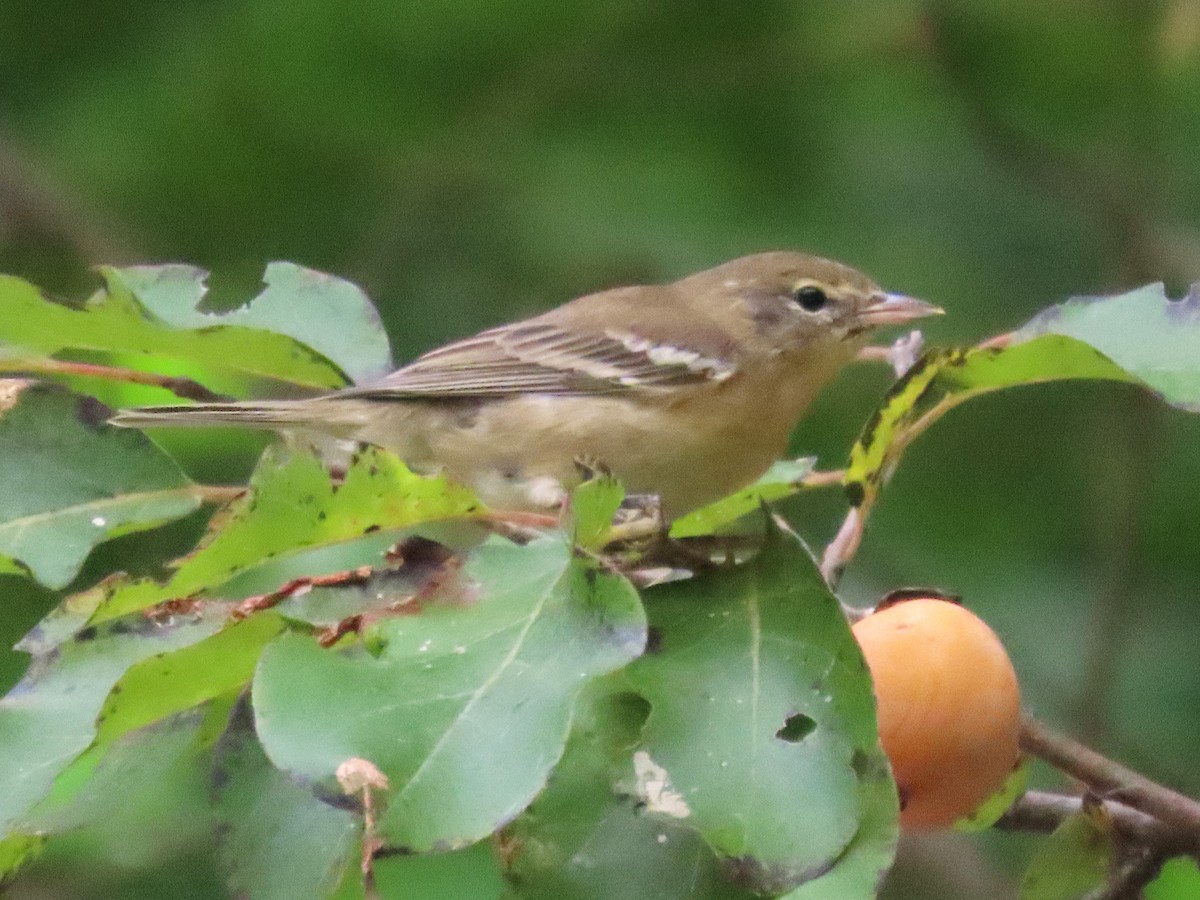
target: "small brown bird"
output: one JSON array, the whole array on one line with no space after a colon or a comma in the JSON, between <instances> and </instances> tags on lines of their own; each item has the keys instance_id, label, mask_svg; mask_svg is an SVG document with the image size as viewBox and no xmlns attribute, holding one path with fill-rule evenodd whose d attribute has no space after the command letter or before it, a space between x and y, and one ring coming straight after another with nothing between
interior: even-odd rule
<instances>
[{"instance_id":1,"label":"small brown bird","mask_svg":"<svg viewBox=\"0 0 1200 900\"><path fill-rule=\"evenodd\" d=\"M786 451L790 431L820 389L853 357L874 329L942 312L924 301L885 292L865 275L837 262L792 252L768 252L737 259L666 285L622 287L580 297L542 315L494 328L429 352L381 380L309 399L147 407L119 412L112 423L132 427L228 425L313 432L384 446L420 472L441 471L476 490L483 501L499 509L555 509L580 477L577 460L600 462L622 480L629 492L658 495L667 518L687 512L750 484Z\"/></svg>"}]
</instances>

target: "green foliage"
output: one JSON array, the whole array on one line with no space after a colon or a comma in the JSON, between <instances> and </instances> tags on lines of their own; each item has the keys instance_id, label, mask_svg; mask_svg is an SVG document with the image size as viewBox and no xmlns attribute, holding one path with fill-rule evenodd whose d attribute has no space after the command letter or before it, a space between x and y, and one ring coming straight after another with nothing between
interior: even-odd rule
<instances>
[{"instance_id":1,"label":"green foliage","mask_svg":"<svg viewBox=\"0 0 1200 900\"><path fill-rule=\"evenodd\" d=\"M1031 766L1031 760L1025 759L1013 771L998 790L981 804L968 816L955 823L954 828L959 831L973 833L992 827L1016 800L1024 794L1028 786Z\"/></svg>"},{"instance_id":2,"label":"green foliage","mask_svg":"<svg viewBox=\"0 0 1200 900\"><path fill-rule=\"evenodd\" d=\"M577 488L572 497L571 509L574 527L574 541L583 548L598 548L605 544L615 516L624 498L624 490L618 481L609 475L603 474L586 481Z\"/></svg>"},{"instance_id":3,"label":"green foliage","mask_svg":"<svg viewBox=\"0 0 1200 900\"><path fill-rule=\"evenodd\" d=\"M640 653L645 641L645 617L633 589L623 579L600 572L573 557L567 544L547 538L520 549L495 539L471 554L455 577L463 580L439 603L429 597L411 614L381 620L360 643L339 651L324 650L306 637L292 634L274 642L263 655L252 685L256 732L273 764L327 793L336 793L337 767L350 757L371 760L389 780L378 831L386 846L410 852L455 849L484 838L520 812L542 788L565 743L575 697L587 682L628 662Z\"/></svg>"},{"instance_id":4,"label":"green foliage","mask_svg":"<svg viewBox=\"0 0 1200 900\"><path fill-rule=\"evenodd\" d=\"M1200 894L1200 867L1194 859L1187 857L1177 857L1166 861L1159 875L1144 891L1145 900L1187 900Z\"/></svg>"},{"instance_id":5,"label":"green foliage","mask_svg":"<svg viewBox=\"0 0 1200 900\"><path fill-rule=\"evenodd\" d=\"M82 4L64 0L8 0L0 11L0 271L18 273L59 296L85 296L99 261L194 260L211 269L214 310L257 294L264 259L293 259L355 279L379 302L398 359L596 288L672 277L757 248L805 248L858 265L886 286L940 303L950 314L927 327L933 345L962 344L1015 326L1054 299L1164 279L1173 293L1200 276L1195 240L1200 219L1200 33L1192 0L1147 3L944 0L848 4L840 0L765 0L750 4L479 2L337 4L280 0ZM1200 580L1200 419L1165 407L1130 385L1062 383L972 401L913 445L879 505L842 593L858 605L896 584L929 583L960 593L1003 637L1017 664L1028 707L1193 794L1200 792L1196 585ZM130 862L139 840L109 833L60 836L13 896L209 900L217 889L204 843L147 870ZM885 373L859 365L827 392L795 433L791 450L837 468L884 386ZM257 434L198 430L154 434L197 482L244 483L261 448ZM393 536L383 534L291 554L242 572L221 595L263 594L300 575L375 564ZM120 568L142 573L193 544L203 512L160 531L131 534L93 549L76 584L83 587ZM377 861L383 895L495 896L494 882L434 893L433 866L471 868L458 853ZM931 900L974 893L939 879L957 859L908 856L884 891L889 900ZM12 645L56 600L22 575L0 575L3 644ZM835 492L805 490L777 507L816 549L832 535L846 508ZM973 839L990 871L1012 891L1031 842L994 832ZM121 362L194 377L226 395L274 395L276 389L136 355ZM171 400L140 385L121 385L122 398L91 381L79 386L114 407ZM332 593L317 585L277 607L286 616ZM0 669L11 687L29 658L10 651ZM312 617L322 629L351 612L342 607ZM454 527L426 534L456 547Z\"/></svg>"},{"instance_id":6,"label":"green foliage","mask_svg":"<svg viewBox=\"0 0 1200 900\"><path fill-rule=\"evenodd\" d=\"M648 810L686 820L713 846L737 881L756 893L778 894L834 870L880 795L892 804L896 794L873 725L873 702L864 662L843 615L807 551L794 540L773 532L755 561L697 582L674 582L646 593L656 647L628 668L629 686L651 704L644 730L639 789ZM887 859L896 834L894 809L872 825L885 835L870 835Z\"/></svg>"},{"instance_id":7,"label":"green foliage","mask_svg":"<svg viewBox=\"0 0 1200 900\"><path fill-rule=\"evenodd\" d=\"M235 711L217 747L213 761L216 816L221 833L220 854L233 891L256 898L316 898L329 896L344 876L349 862L361 843L360 824L354 812L322 801L307 788L270 763L254 733L252 712L244 701Z\"/></svg>"},{"instance_id":8,"label":"green foliage","mask_svg":"<svg viewBox=\"0 0 1200 900\"><path fill-rule=\"evenodd\" d=\"M256 329L259 333L245 351L253 372L306 384L296 371L273 373L262 371L263 362L257 358L266 332L287 336L332 362L355 383L383 376L392 368L387 337L373 304L356 284L290 263L269 263L263 275L264 291L244 305L223 313L204 312L199 308L206 294L206 273L189 266L142 266L103 270L109 282L127 289L146 311L171 328L200 333L213 329ZM189 359L204 360L204 355L193 349L186 354Z\"/></svg>"},{"instance_id":9,"label":"green foliage","mask_svg":"<svg viewBox=\"0 0 1200 900\"><path fill-rule=\"evenodd\" d=\"M27 675L0 703L0 876L8 878L67 833L110 826L153 854L171 852L170 818L184 816L188 840L211 841L230 890L246 898L364 896L364 847L377 885L391 892L524 898L784 896L796 900L868 897L896 852L898 798L878 738L869 676L841 606L803 542L757 510L811 485L812 459L779 464L755 485L673 524L673 537L711 541L743 517L736 563L669 570L666 582L636 591L662 568L643 569L640 546L605 547L624 491L602 473L575 491L570 516L536 534L496 525L467 490L440 477L420 477L378 447L360 447L337 476L315 454L282 444L265 452L246 489L216 512L193 550L158 574L136 578L97 568L99 580L65 598L19 645L32 657ZM143 436L107 426L83 395L19 381L0 417L8 496L0 497L0 541L11 571L62 587L106 538L165 522L224 494L193 484ZM1191 307L1149 289L1042 315L1005 346L932 350L890 391L853 450L846 481L859 507L878 493L908 443L952 407L996 389L1056 379L1105 379L1141 385L1188 410L1200 400L1200 358ZM280 335L256 331L281 322L279 292L312 290L355 309L361 341L375 331L358 291L320 275L276 265L263 298L209 328L198 273L179 267L109 270L109 293L80 312L32 297L22 324L0 334L10 357L34 361L71 344L45 337L67 315L97 316L101 335L130 328L129 311L173 337L172 352L211 365L207 333L236 334L243 351L317 338L332 325L299 307ZM1068 896L1078 878L1105 878L1094 822L1079 819L1046 844L1025 885L1029 898ZM1022 787L1015 782L978 816L988 824ZM291 359L331 359L348 350L330 341ZM303 366L272 376L312 388L314 371ZM120 797L126 808L110 823L105 809ZM78 535L103 510L106 527ZM155 491L178 506L146 503ZM106 337L105 350L132 348Z\"/></svg>"},{"instance_id":10,"label":"green foliage","mask_svg":"<svg viewBox=\"0 0 1200 900\"><path fill-rule=\"evenodd\" d=\"M711 534L758 508L764 503L771 503L791 497L803 488L803 479L814 470L816 462L815 458L803 458L794 460L779 460L750 487L705 507L691 512L672 522L670 532L672 537L681 538Z\"/></svg>"},{"instance_id":11,"label":"green foliage","mask_svg":"<svg viewBox=\"0 0 1200 900\"><path fill-rule=\"evenodd\" d=\"M1086 812L1067 818L1040 847L1022 883L1020 896L1021 900L1067 900L1087 897L1104 888L1115 859L1116 848L1113 836L1107 829L1105 823Z\"/></svg>"},{"instance_id":12,"label":"green foliage","mask_svg":"<svg viewBox=\"0 0 1200 900\"><path fill-rule=\"evenodd\" d=\"M153 527L198 509L201 500L177 465L144 436L104 427L106 409L89 398L73 395L59 388L11 380L0 383L0 502L0 572L27 572L48 587L61 589L73 580L93 546L121 534Z\"/></svg>"},{"instance_id":13,"label":"green foliage","mask_svg":"<svg viewBox=\"0 0 1200 900\"><path fill-rule=\"evenodd\" d=\"M362 316L361 295L330 276L309 277L306 285L293 266L274 270L275 278L284 273L288 289L281 301L282 289L272 285L258 302L266 298L265 312L259 314L257 301L242 310L223 315L199 313L192 308L204 296L203 273L189 267L103 269L107 286L78 307L52 301L31 284L10 276L0 276L0 333L7 348L0 358L17 357L16 350L48 356L72 349L180 357L210 367L290 382L309 388L336 388L346 383L346 374L336 363L290 336L295 325L281 326L281 315L276 311L281 303L309 321L302 330L307 338L340 326L343 317L352 326L357 315ZM373 339L363 342L363 359L369 370L377 370L386 358L386 341L377 327ZM341 344L328 346L347 359L352 357ZM349 334L361 340L362 333L351 328Z\"/></svg>"},{"instance_id":14,"label":"green foliage","mask_svg":"<svg viewBox=\"0 0 1200 900\"><path fill-rule=\"evenodd\" d=\"M1193 411L1200 410L1200 377L1197 365L1197 349L1200 345L1200 293L1196 289L1183 300L1169 302L1159 284L1118 296L1077 298L1044 311L1000 346L935 350L922 357L896 384L853 448L844 482L855 506L874 498L899 453L933 420L974 396L1011 387L1060 380L1097 379L1133 383L1149 388L1170 404Z\"/></svg>"},{"instance_id":15,"label":"green foliage","mask_svg":"<svg viewBox=\"0 0 1200 900\"><path fill-rule=\"evenodd\" d=\"M226 617L224 609L210 608L187 616L152 618L139 616L86 628L74 636L50 646L39 646L42 637L35 631L24 644L34 653L29 673L0 703L0 743L6 764L0 769L0 821L7 827L45 795L60 772L93 743L96 736L96 720L114 686L131 666L145 659L194 644L218 632Z\"/></svg>"}]
</instances>

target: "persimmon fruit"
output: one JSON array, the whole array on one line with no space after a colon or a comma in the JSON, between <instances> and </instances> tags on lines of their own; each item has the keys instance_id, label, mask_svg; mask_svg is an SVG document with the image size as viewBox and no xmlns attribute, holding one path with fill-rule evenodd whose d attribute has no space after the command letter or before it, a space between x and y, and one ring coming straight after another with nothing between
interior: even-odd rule
<instances>
[{"instance_id":1,"label":"persimmon fruit","mask_svg":"<svg viewBox=\"0 0 1200 900\"><path fill-rule=\"evenodd\" d=\"M935 596L903 600L864 617L852 626L874 681L881 744L891 763L901 800L900 824L906 831L945 828L972 811L1000 787L1019 761L1020 700L1018 683L1011 661L997 636L980 618L956 603Z\"/></svg>"}]
</instances>

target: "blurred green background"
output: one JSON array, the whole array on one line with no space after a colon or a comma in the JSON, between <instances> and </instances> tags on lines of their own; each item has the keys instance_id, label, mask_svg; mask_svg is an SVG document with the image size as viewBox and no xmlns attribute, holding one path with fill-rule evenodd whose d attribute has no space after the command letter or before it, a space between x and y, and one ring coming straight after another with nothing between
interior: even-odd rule
<instances>
[{"instance_id":1,"label":"blurred green background","mask_svg":"<svg viewBox=\"0 0 1200 900\"><path fill-rule=\"evenodd\" d=\"M750 251L796 247L854 263L889 287L938 301L950 314L927 329L931 343L972 342L1013 327L1066 295L1110 292L1161 279L1178 296L1200 272L1200 1L1080 0L1073 2L682 2L675 0L568 2L229 0L79 4L63 0L8 0L0 6L0 268L72 297L95 287L94 263L189 261L211 270L214 303L239 303L254 294L267 261L288 259L358 281L382 308L398 362L447 339L617 283L668 279ZM961 593L1008 642L1032 710L1149 773L1191 793L1199 792L1200 647L1200 420L1117 385L1069 384L997 394L957 411L912 448L877 512L845 591L863 604L888 587L926 583ZM183 838L137 849L118 830L63 843L27 876L20 896L219 896L205 846ZM893 897L1007 897L1033 843L1026 836L934 837L909 843L886 891ZM835 468L889 380L886 372L862 367L845 375L797 431L794 448ZM195 521L110 548L80 583L112 564L185 549L200 525ZM56 598L5 578L2 636L9 646ZM817 546L832 536L845 506L834 492L794 502L787 512ZM3 663L6 685L19 677L24 659L13 653ZM229 478L244 474L245 459L229 459Z\"/></svg>"}]
</instances>

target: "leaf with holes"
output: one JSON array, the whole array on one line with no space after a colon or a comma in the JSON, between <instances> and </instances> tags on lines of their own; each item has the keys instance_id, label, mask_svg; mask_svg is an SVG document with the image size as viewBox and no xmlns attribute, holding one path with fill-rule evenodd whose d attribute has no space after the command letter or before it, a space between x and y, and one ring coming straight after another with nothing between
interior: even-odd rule
<instances>
[{"instance_id":1,"label":"leaf with holes","mask_svg":"<svg viewBox=\"0 0 1200 900\"><path fill-rule=\"evenodd\" d=\"M226 317L183 313L179 302L197 301L203 296L205 272L190 267L169 266L135 270L101 269L107 285L84 303L72 304L51 300L33 285L12 276L0 276L0 348L9 359L19 359L21 355L50 356L66 351L98 351L176 358L222 371L275 379L314 389L343 387L348 378L341 367L297 339L260 328L226 322ZM140 299L138 291L148 292L149 304ZM203 325L195 320L203 315ZM255 318L248 312L242 318Z\"/></svg>"},{"instance_id":2,"label":"leaf with holes","mask_svg":"<svg viewBox=\"0 0 1200 900\"><path fill-rule=\"evenodd\" d=\"M312 548L348 542L375 531L399 530L421 522L474 515L480 509L472 493L440 477L423 477L410 472L398 458L376 447L364 447L354 458L341 481L335 482L317 458L278 446L266 452L252 479L249 492L213 521L208 534L195 551L177 563L174 573L164 583L148 579L116 582L67 600L66 607L73 615L90 615L95 623L221 585L229 579L270 559Z\"/></svg>"},{"instance_id":3,"label":"leaf with holes","mask_svg":"<svg viewBox=\"0 0 1200 900\"><path fill-rule=\"evenodd\" d=\"M488 835L517 814L538 793L563 750L577 694L592 679L622 666L641 652L646 638L644 613L635 590L624 578L594 568L558 539L543 538L521 548L495 538L467 556L452 588L418 614L382 619L361 645L330 651L299 634L285 635L266 649L252 685L256 729L272 762L326 792L338 790L333 780L339 764L350 758L366 759L381 770L390 782L379 824L380 836L389 847L420 851L460 847Z\"/></svg>"},{"instance_id":4,"label":"leaf with holes","mask_svg":"<svg viewBox=\"0 0 1200 900\"><path fill-rule=\"evenodd\" d=\"M772 531L762 552L753 561L696 581L667 584L646 593L655 650L629 666L628 682L652 704L632 773L648 815L668 818L695 829L725 861L725 867L737 883L760 893L781 893L805 883L838 876L842 864L879 872L890 864L896 836L896 795L876 732L872 688L862 656L836 599L829 593L808 551L796 540Z\"/></svg>"},{"instance_id":5,"label":"leaf with holes","mask_svg":"<svg viewBox=\"0 0 1200 900\"><path fill-rule=\"evenodd\" d=\"M195 487L174 462L143 435L104 425L108 410L91 400L55 387L18 380L4 380L0 382L0 552L0 572L28 573L50 588L63 588L74 578L91 550L99 543L125 533L151 528L194 511L200 503Z\"/></svg>"},{"instance_id":6,"label":"leaf with holes","mask_svg":"<svg viewBox=\"0 0 1200 900\"><path fill-rule=\"evenodd\" d=\"M224 313L209 313L198 309L206 293L206 273L187 265L136 266L103 270L111 283L128 290L145 309L172 328L199 331L215 328L257 329L294 338L335 364L355 382L367 381L387 374L393 366L387 337L375 307L359 287L348 281L287 262L269 263L263 277L264 291L244 305Z\"/></svg>"},{"instance_id":7,"label":"leaf with holes","mask_svg":"<svg viewBox=\"0 0 1200 900\"><path fill-rule=\"evenodd\" d=\"M521 900L639 900L651 896L659 900L747 900L756 895L730 884L723 874L721 862L697 832L675 819L643 814L635 784L627 776L633 769L632 753L650 707L637 695L619 691L584 699L565 752L545 790L501 836L501 855Z\"/></svg>"}]
</instances>

